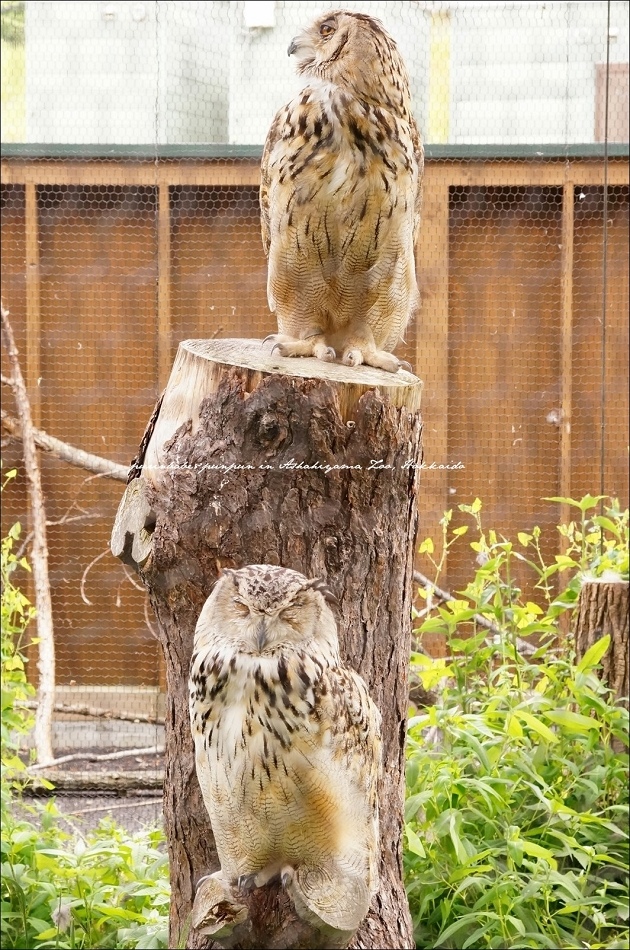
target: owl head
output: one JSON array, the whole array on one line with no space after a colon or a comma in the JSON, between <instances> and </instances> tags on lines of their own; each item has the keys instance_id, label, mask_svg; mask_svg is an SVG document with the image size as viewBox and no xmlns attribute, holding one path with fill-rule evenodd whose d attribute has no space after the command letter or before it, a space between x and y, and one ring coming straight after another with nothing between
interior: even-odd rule
<instances>
[{"instance_id":1,"label":"owl head","mask_svg":"<svg viewBox=\"0 0 630 950\"><path fill-rule=\"evenodd\" d=\"M395 43L380 21L368 15L344 10L330 11L316 19L308 28L294 38L288 48L288 55L296 55L298 74L329 81L334 84L347 87L353 94L373 103L399 111L409 108L409 81L405 65Z\"/></svg>"},{"instance_id":2,"label":"owl head","mask_svg":"<svg viewBox=\"0 0 630 950\"><path fill-rule=\"evenodd\" d=\"M258 657L273 657L286 650L309 648L319 645L337 653L337 637L336 622L329 605L338 603L322 579L310 580L298 572L273 565L247 565L240 570L224 569L199 618L195 636L195 640L213 641L216 646L224 645L240 653Z\"/></svg>"}]
</instances>

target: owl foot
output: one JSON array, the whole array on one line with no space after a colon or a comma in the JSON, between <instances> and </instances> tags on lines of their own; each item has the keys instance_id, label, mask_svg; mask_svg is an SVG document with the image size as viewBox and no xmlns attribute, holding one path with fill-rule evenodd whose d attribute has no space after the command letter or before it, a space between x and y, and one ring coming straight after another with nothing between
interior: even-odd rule
<instances>
[{"instance_id":1,"label":"owl foot","mask_svg":"<svg viewBox=\"0 0 630 950\"><path fill-rule=\"evenodd\" d=\"M247 874L243 874L239 876L236 883L237 887L245 893L253 891L254 889L262 887L271 882L281 879L281 863L276 861L257 872Z\"/></svg>"},{"instance_id":2,"label":"owl foot","mask_svg":"<svg viewBox=\"0 0 630 950\"><path fill-rule=\"evenodd\" d=\"M238 925L247 920L249 913L246 906L235 901L229 886L223 877L222 872L218 872L201 878L197 885L192 911L191 923L193 928L206 936L210 936L215 940L228 937Z\"/></svg>"},{"instance_id":3,"label":"owl foot","mask_svg":"<svg viewBox=\"0 0 630 950\"><path fill-rule=\"evenodd\" d=\"M384 370L388 372L397 372L402 366L411 368L408 363L404 363L399 360L391 353L371 347L365 347L361 349L357 347L345 349L341 362L348 366L355 367L363 364Z\"/></svg>"},{"instance_id":4,"label":"owl foot","mask_svg":"<svg viewBox=\"0 0 630 950\"><path fill-rule=\"evenodd\" d=\"M333 362L336 358L336 353L334 349L327 345L322 334L318 331L305 339L295 339L282 334L270 334L263 342L274 340L271 353L277 350L282 357L307 357L312 356L325 362Z\"/></svg>"}]
</instances>

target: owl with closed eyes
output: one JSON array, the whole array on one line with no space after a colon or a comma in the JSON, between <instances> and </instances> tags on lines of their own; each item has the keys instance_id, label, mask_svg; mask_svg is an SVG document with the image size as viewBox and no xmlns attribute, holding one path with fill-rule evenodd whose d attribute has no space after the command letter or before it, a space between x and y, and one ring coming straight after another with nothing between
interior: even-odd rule
<instances>
[{"instance_id":1,"label":"owl with closed eyes","mask_svg":"<svg viewBox=\"0 0 630 950\"><path fill-rule=\"evenodd\" d=\"M327 946L346 946L367 913L378 884L379 845L377 785L381 761L380 714L360 676L340 663L336 620L330 605L336 601L322 580L310 580L295 571L271 565L251 565L238 570L224 570L202 610L196 627L190 675L190 712L198 779L212 826L221 870L211 877L211 887L254 889L279 879L293 901L297 915L331 938ZM219 910L213 925L204 931L217 937L222 933Z\"/></svg>"},{"instance_id":2,"label":"owl with closed eyes","mask_svg":"<svg viewBox=\"0 0 630 950\"><path fill-rule=\"evenodd\" d=\"M327 362L340 358L346 366L370 365L395 373L402 363L392 354L419 305L414 253L420 222L423 149L411 106L408 75L397 46L378 20L364 14L340 10L326 13L291 41L288 52L297 59L297 71L308 80L300 93L276 114L267 137L262 160L260 197L263 245L268 258L268 303L277 318L278 333L268 337L283 357L314 356Z\"/></svg>"}]
</instances>

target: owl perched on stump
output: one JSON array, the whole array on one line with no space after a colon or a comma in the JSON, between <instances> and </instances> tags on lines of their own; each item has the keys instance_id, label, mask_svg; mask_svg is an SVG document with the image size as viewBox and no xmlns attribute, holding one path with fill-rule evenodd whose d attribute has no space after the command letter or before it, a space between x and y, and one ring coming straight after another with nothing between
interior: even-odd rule
<instances>
[{"instance_id":1,"label":"owl perched on stump","mask_svg":"<svg viewBox=\"0 0 630 950\"><path fill-rule=\"evenodd\" d=\"M380 766L380 716L361 677L340 664L336 621L329 604L335 600L324 583L291 570L269 565L253 565L237 570L224 570L203 608L196 627L190 677L190 710L198 779L212 827L222 871L202 880L211 897L209 913L203 912L204 933L225 937L234 921L241 922L247 909L230 902L234 886L246 891L279 879L291 898L298 916L332 939L326 946L345 946L363 919L378 885L379 844L377 784Z\"/></svg>"},{"instance_id":2,"label":"owl perched on stump","mask_svg":"<svg viewBox=\"0 0 630 950\"><path fill-rule=\"evenodd\" d=\"M423 148L411 108L408 74L396 44L378 20L363 14L342 10L325 13L292 41L287 52L297 58L297 71L309 80L300 93L276 114L268 134L262 160L260 197L263 245L268 258L268 302L279 324L274 346L284 356L313 356L328 362L340 357L347 366L366 364L394 372L402 365L392 352L419 306L414 254L420 219Z\"/></svg>"}]
</instances>

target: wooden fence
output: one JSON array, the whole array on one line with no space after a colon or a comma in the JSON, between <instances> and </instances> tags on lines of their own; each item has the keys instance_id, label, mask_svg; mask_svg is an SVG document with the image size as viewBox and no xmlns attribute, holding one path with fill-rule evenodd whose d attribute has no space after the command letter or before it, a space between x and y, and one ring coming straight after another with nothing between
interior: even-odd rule
<instances>
[{"instance_id":1,"label":"wooden fence","mask_svg":"<svg viewBox=\"0 0 630 950\"><path fill-rule=\"evenodd\" d=\"M422 481L420 537L438 535L442 511L481 496L487 524L510 536L539 523L550 554L557 548L557 507L541 500L547 496L608 492L627 502L628 458L628 164L618 151L605 163L596 148L587 156L562 152L503 155L464 149L427 160L422 228L416 261L423 298L422 313L399 352L424 380L425 465ZM14 154L2 161L2 295L12 316L38 426L82 448L127 464L135 451L156 395L165 383L179 340L212 335L262 337L274 329L265 294L266 268L259 231L257 157L70 156L31 158ZM121 488L45 458L44 475L51 525L52 574L62 682L155 683L155 647L143 619L143 598L104 552ZM451 558L441 583L457 589L471 573L474 555L464 542ZM24 517L25 501L19 487L12 489L5 519Z\"/></svg>"}]
</instances>

